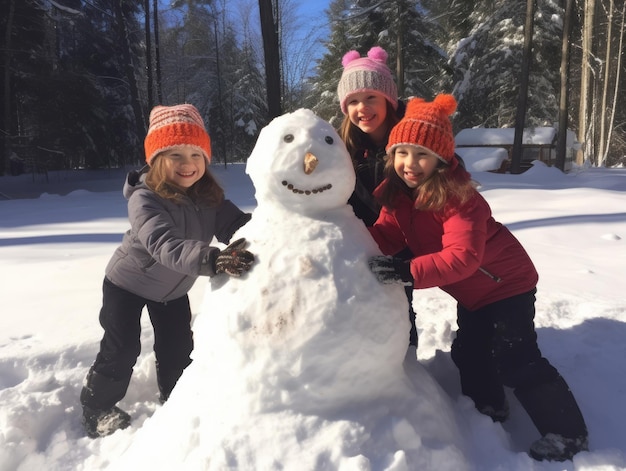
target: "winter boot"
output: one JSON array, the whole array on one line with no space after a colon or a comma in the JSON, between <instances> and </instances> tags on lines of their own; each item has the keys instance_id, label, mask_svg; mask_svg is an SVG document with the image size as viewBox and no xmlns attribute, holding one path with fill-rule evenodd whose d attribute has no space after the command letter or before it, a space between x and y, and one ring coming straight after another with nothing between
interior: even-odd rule
<instances>
[{"instance_id":1,"label":"winter boot","mask_svg":"<svg viewBox=\"0 0 626 471\"><path fill-rule=\"evenodd\" d=\"M98 373L91 368L87 376L86 382L81 392L80 399L83 409L83 425L87 434L91 438L95 438L108 435L119 429L127 428L130 423L130 416L114 405L125 396L130 379L114 380Z\"/></svg>"},{"instance_id":2,"label":"winter boot","mask_svg":"<svg viewBox=\"0 0 626 471\"><path fill-rule=\"evenodd\" d=\"M125 429L130 425L131 419L129 414L115 406L107 410L90 409L89 407L83 406L83 418L82 422L86 433L89 438L95 438L107 436L118 430Z\"/></svg>"},{"instance_id":3,"label":"winter boot","mask_svg":"<svg viewBox=\"0 0 626 471\"><path fill-rule=\"evenodd\" d=\"M577 452L588 450L588 433L584 419L575 399L564 379L559 375L553 381L528 387L520 387L515 389L515 394L537 428L542 437L531 445L530 455L537 460L565 461L571 459Z\"/></svg>"},{"instance_id":4,"label":"winter boot","mask_svg":"<svg viewBox=\"0 0 626 471\"><path fill-rule=\"evenodd\" d=\"M531 444L529 453L532 458L539 461L547 460L550 461L562 461L571 460L575 454L581 451L588 451L588 441L587 437L571 438L567 438L560 435L549 433Z\"/></svg>"},{"instance_id":5,"label":"winter boot","mask_svg":"<svg viewBox=\"0 0 626 471\"><path fill-rule=\"evenodd\" d=\"M477 410L482 414L489 416L495 422L504 422L508 419L509 415L509 404L505 397L503 404L499 406L485 405L477 406Z\"/></svg>"}]
</instances>

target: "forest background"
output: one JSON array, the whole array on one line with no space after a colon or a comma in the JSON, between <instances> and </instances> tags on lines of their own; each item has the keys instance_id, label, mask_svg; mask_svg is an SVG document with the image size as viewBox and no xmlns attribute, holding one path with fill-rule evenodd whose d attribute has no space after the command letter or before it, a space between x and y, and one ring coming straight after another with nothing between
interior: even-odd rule
<instances>
[{"instance_id":1,"label":"forest background","mask_svg":"<svg viewBox=\"0 0 626 471\"><path fill-rule=\"evenodd\" d=\"M341 116L335 90L342 71L342 54L354 48L364 55L374 44L386 48L402 99L415 95L431 99L438 92L454 93L459 104L454 120L455 131L472 127L515 127L520 120L520 99L525 88L522 118L526 127L563 125L574 131L583 145L577 163L611 167L624 162L626 151L626 113L622 59L626 0L330 0L324 14L313 21L302 18L297 0L171 0L0 0L0 77L2 100L0 115L0 175L29 171L140 166L149 110L156 104L194 103L201 111L211 136L215 162L245 162L261 130L277 114L306 106L338 128ZM266 64L275 64L279 75L266 74ZM532 49L528 50L526 32L531 32ZM279 90L272 99L271 88Z\"/></svg>"}]
</instances>

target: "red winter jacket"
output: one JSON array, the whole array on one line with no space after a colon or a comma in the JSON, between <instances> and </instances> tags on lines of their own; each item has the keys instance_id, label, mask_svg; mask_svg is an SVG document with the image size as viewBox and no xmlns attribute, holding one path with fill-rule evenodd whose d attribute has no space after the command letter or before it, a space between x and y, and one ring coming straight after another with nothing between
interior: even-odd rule
<instances>
[{"instance_id":1,"label":"red winter jacket","mask_svg":"<svg viewBox=\"0 0 626 471\"><path fill-rule=\"evenodd\" d=\"M441 211L415 210L413 201L406 194L400 194L396 200L394 209L383 208L376 223L369 230L384 254L393 255L408 246L414 255L410 265L416 289L433 287L437 286L455 298L461 305L470 310L476 310L491 303L532 290L537 285L538 275L530 258L522 246L509 230L492 217L489 205L479 193L475 192L474 197L460 207L448 207Z\"/></svg>"}]
</instances>

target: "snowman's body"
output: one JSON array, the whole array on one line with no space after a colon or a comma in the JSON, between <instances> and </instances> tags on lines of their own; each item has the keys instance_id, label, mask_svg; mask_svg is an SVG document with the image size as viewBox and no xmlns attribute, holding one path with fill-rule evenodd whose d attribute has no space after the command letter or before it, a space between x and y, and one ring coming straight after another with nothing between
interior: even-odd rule
<instances>
[{"instance_id":1,"label":"snowman's body","mask_svg":"<svg viewBox=\"0 0 626 471\"><path fill-rule=\"evenodd\" d=\"M365 227L346 203L354 186L354 174L348 153L333 128L306 109L275 119L262 133L246 167L255 186L258 205L250 222L238 231L233 238L245 237L257 260L252 270L240 279L214 277L202 311L194 323L195 341L194 360L184 373L169 400L139 432L137 441L153 442L160 428L183 438L178 445L162 444L157 461L177 469L393 470L427 469L435 454L449 453L450 469L463 470L465 465L456 422L444 393L416 361L414 352L406 358L410 328L406 295L401 286L380 285L368 269L367 258L380 252ZM193 414L188 413L189 404L197 404Z\"/></svg>"}]
</instances>

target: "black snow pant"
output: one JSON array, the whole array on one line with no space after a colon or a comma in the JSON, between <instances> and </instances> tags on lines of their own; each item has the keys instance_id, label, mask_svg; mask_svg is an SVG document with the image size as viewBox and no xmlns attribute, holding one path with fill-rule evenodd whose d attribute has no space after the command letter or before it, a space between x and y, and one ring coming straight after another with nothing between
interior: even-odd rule
<instances>
[{"instance_id":1,"label":"black snow pant","mask_svg":"<svg viewBox=\"0 0 626 471\"><path fill-rule=\"evenodd\" d=\"M416 326L416 314L412 306L414 286L406 286L405 289L409 305L409 309L408 313L411 327L409 337L409 345L417 347L418 341L418 336Z\"/></svg>"},{"instance_id":2,"label":"black snow pant","mask_svg":"<svg viewBox=\"0 0 626 471\"><path fill-rule=\"evenodd\" d=\"M105 331L100 344L100 350L87 376L86 383L81 393L81 405L96 410L108 410L125 396L134 366L141 350L141 329L140 320L143 308L147 308L154 331L154 349L157 366L157 379L162 401L166 400L183 371L191 362L190 355L193 349L193 336L191 328L191 311L187 295L164 303L152 301L138 296L118 287L105 278L103 285L103 303L98 320Z\"/></svg>"},{"instance_id":3,"label":"black snow pant","mask_svg":"<svg viewBox=\"0 0 626 471\"><path fill-rule=\"evenodd\" d=\"M505 400L504 385L513 388L515 394L542 436L552 432L568 438L587 437L587 427L575 399L566 382L559 373L540 352L534 325L536 290L496 302L472 312L459 305L457 309L458 329L451 350L452 358L459 370L462 392L473 400L478 409L488 406L498 409L503 407Z\"/></svg>"},{"instance_id":4,"label":"black snow pant","mask_svg":"<svg viewBox=\"0 0 626 471\"><path fill-rule=\"evenodd\" d=\"M412 304L413 300L413 296L414 286L406 286L405 290L409 306L408 315L410 322L409 345L417 347L418 341L418 336L416 326L416 314L414 310ZM414 256L409 248L406 248L396 254L395 257L405 260L410 261Z\"/></svg>"}]
</instances>

